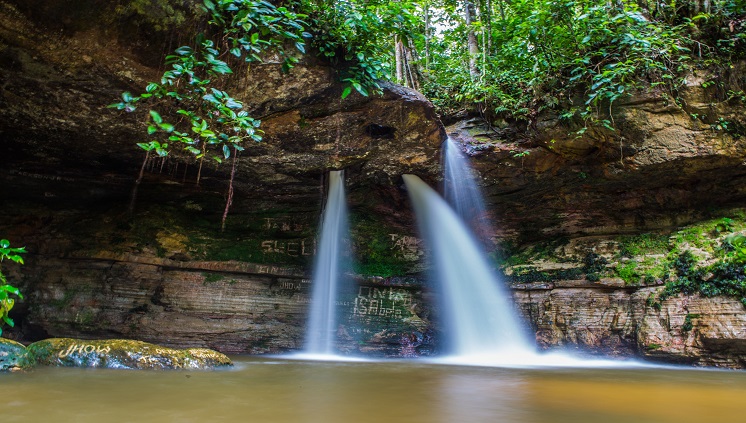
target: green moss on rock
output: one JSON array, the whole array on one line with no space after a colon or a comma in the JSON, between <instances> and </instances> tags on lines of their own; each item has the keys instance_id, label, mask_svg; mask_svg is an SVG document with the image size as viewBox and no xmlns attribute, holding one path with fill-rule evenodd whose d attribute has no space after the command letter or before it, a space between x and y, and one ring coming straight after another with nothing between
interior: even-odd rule
<instances>
[{"instance_id":1,"label":"green moss on rock","mask_svg":"<svg viewBox=\"0 0 746 423\"><path fill-rule=\"evenodd\" d=\"M19 343L5 338L0 338L0 371L4 371L22 367L27 351L26 347Z\"/></svg>"},{"instance_id":2,"label":"green moss on rock","mask_svg":"<svg viewBox=\"0 0 746 423\"><path fill-rule=\"evenodd\" d=\"M233 365L228 357L218 352L207 349L195 348L184 350L179 350L133 340L84 340L64 338L53 338L31 344L27 349L24 366L42 365L68 367L88 367L122 369L208 369Z\"/></svg>"}]
</instances>

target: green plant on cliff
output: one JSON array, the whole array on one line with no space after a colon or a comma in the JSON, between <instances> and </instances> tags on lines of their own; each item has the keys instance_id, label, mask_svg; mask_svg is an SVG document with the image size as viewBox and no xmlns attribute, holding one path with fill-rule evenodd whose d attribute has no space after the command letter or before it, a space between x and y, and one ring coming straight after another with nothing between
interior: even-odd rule
<instances>
[{"instance_id":1,"label":"green plant on cliff","mask_svg":"<svg viewBox=\"0 0 746 423\"><path fill-rule=\"evenodd\" d=\"M10 318L8 314L15 304L15 299L11 298L11 295L15 295L20 299L24 299L19 289L7 283L7 279L0 266L0 335L2 335L2 325L6 324L13 327L15 322ZM7 259L16 263L20 264L24 263L23 259L20 254L26 253L25 247L15 248L11 247L9 240L3 239L0 242L0 264Z\"/></svg>"},{"instance_id":2,"label":"green plant on cliff","mask_svg":"<svg viewBox=\"0 0 746 423\"><path fill-rule=\"evenodd\" d=\"M305 50L303 15L265 1L237 0L204 0L202 6L208 17L211 31L197 35L192 45L181 46L165 58L169 68L157 82L150 82L143 93L136 95L126 92L122 94L122 101L109 106L127 112L134 112L140 107L150 110L144 116L147 122L147 140L136 144L146 152L136 186L141 182L147 162L154 158L164 158L172 153L186 157L193 156L199 163L196 183L200 181L204 157L219 163L232 158L229 186L221 226L225 229L225 222L233 197L233 184L239 153L244 150L246 141L262 141L261 121L250 116L243 104L225 90L230 83L227 77L234 73L233 66L262 62L262 55L272 52L282 57L284 71L291 69L298 59L285 48L290 42L300 53Z\"/></svg>"},{"instance_id":3,"label":"green plant on cliff","mask_svg":"<svg viewBox=\"0 0 746 423\"><path fill-rule=\"evenodd\" d=\"M669 256L668 268L672 276L658 298L663 300L678 293L683 293L689 295L697 293L707 297L722 295L738 298L746 307L746 235L740 232L733 232L723 236L723 233L732 230L743 230L745 225L742 219L729 218L714 221L682 230L671 238L676 242ZM707 255L705 260L699 255Z\"/></svg>"}]
</instances>

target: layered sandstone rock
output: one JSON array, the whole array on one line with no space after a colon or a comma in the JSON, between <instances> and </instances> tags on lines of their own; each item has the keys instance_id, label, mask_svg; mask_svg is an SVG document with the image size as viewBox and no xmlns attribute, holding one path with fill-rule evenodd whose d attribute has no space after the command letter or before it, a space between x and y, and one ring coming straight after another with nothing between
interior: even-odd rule
<instances>
[{"instance_id":1,"label":"layered sandstone rock","mask_svg":"<svg viewBox=\"0 0 746 423\"><path fill-rule=\"evenodd\" d=\"M677 296L658 303L652 301L660 291L661 287L641 287L613 288L588 282L578 283L569 288L562 283L545 285L537 289L536 285L518 285L513 295L517 307L535 332L538 347L544 349L560 348L597 354L626 357L639 356L652 360L673 363L736 368L743 368L746 363L746 315L743 305L738 300L726 297Z\"/></svg>"},{"instance_id":2,"label":"layered sandstone rock","mask_svg":"<svg viewBox=\"0 0 746 423\"><path fill-rule=\"evenodd\" d=\"M8 269L28 300L17 305L19 336L32 340L48 337L129 337L180 347L210 347L232 353L272 353L301 349L309 298L310 270L316 250L316 227L322 209L326 172L343 167L354 221L352 254L375 275L389 276L403 269L417 269L422 255L403 191L399 187L401 173L438 174L438 153L444 132L430 103L416 92L384 83L383 94L366 98L354 93L342 101L336 69L308 55L286 76L271 56L239 80L232 90L262 122L264 141L250 145L240 158L235 183L236 192L225 232L218 230L230 168L204 167L200 185L195 184L197 165L176 160L150 161L132 213L128 213L133 185L144 155L136 145L146 133L137 117L105 108L125 90L139 92L162 71L149 55L162 47L146 46L141 39L107 28L90 21L92 10L64 12L64 24L44 14L58 9L50 2L30 8L0 1L0 135L2 205L0 229L4 236L28 247L26 266ZM365 349L371 354L397 355L401 338L413 339L408 346L426 344L421 282L414 278L386 278L351 280L339 303L340 335L346 351Z\"/></svg>"},{"instance_id":3,"label":"layered sandstone rock","mask_svg":"<svg viewBox=\"0 0 746 423\"><path fill-rule=\"evenodd\" d=\"M16 245L25 245L29 252L24 268L8 266L7 273L28 299L15 307L17 327L13 335L33 340L49 337L130 337L175 347L207 347L230 353L277 353L302 347L316 234L328 170L345 168L353 234L349 251L361 264L340 297L338 339L342 351L387 356L414 356L438 353L437 297L417 274L424 269L424 253L400 179L401 173L416 173L435 185L440 175L439 149L444 134L431 105L417 93L387 84L382 96L366 98L353 94L342 102L334 68L308 56L287 76L272 62L255 67L234 89L263 122L265 140L248 148L239 161L234 202L225 232L218 231L227 185L227 168L206 168L201 185L195 185L196 164L171 160L149 162L132 213L128 213L133 183L144 155L136 146L146 131L136 117L104 108L126 90L140 92L147 81L158 78L162 46L150 47L89 23L77 26L72 13L65 14L63 29L48 26L55 16L39 16L60 6L37 0L34 15L23 13L9 1L0 1L0 196L0 232ZM491 241L517 245L561 237L601 254L612 236L673 228L726 208L746 205L746 147L743 139L709 128L718 115L742 123L743 113L718 103L691 78L684 110L671 106L657 93L644 94L614 108L615 133L591 129L577 136L578 123L567 123L545 113L529 129L508 125L494 131L477 122L465 122L449 130L470 152L496 229ZM648 304L649 295L660 287L629 287L618 280L569 282L560 277L521 287L514 293L519 308L536 332L539 346L580 347L617 355L644 355L665 361L741 367L744 307L725 298L674 297L662 302L660 310ZM548 264L561 271L570 265L561 262ZM90 23L92 9L78 19Z\"/></svg>"}]
</instances>

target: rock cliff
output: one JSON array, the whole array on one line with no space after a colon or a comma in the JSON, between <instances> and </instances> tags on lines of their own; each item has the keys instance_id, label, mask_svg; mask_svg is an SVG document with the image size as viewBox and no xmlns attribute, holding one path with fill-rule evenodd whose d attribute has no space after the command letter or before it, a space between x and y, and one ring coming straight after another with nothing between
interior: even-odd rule
<instances>
[{"instance_id":1,"label":"rock cliff","mask_svg":"<svg viewBox=\"0 0 746 423\"><path fill-rule=\"evenodd\" d=\"M354 251L362 273L388 276L418 267L419 249L399 175L407 173L437 176L439 148L445 134L430 103L417 92L384 83L382 95L366 97L353 93L343 101L336 69L308 54L288 75L270 58L241 77L233 89L261 122L265 140L248 147L238 163L235 197L225 232L220 233L220 220L230 168L203 168L201 184L195 184L197 164L168 159L149 162L131 214L127 212L135 179L145 154L135 144L145 136L143 124L130 115L105 108L127 90L138 92L161 73L159 61L149 58L165 47L147 45L140 37L90 22L95 7L63 12L51 2L0 2L0 7L0 158L2 235L26 246L29 252L24 269L7 269L28 299L17 306L18 335L30 341L46 337L125 337L181 347L208 347L231 353L259 353L298 350L302 345L317 227L324 198L325 175L329 170L344 168L354 230ZM416 278L384 278L371 276L352 284L340 300L340 336L347 351L363 349L374 355L399 355L401 338L411 338L408 349L425 342L423 287Z\"/></svg>"},{"instance_id":2,"label":"rock cliff","mask_svg":"<svg viewBox=\"0 0 746 423\"><path fill-rule=\"evenodd\" d=\"M561 346L618 355L637 355L663 361L743 368L746 309L739 299L722 295L727 289L709 288L707 299L695 293L696 288L688 288L690 295L661 296L666 282L676 281L675 262L683 252L691 252L705 270L698 277L707 282L714 279L712 267L731 247L726 236L746 233L743 223L746 188L746 139L741 132L724 130L716 124L727 120L733 128L744 126L743 104L719 101L715 92L701 83L716 77L704 71L691 76L680 94L683 106L675 105L661 92L641 92L613 108L614 131L596 128L578 131L583 126L544 112L530 128L497 122L491 126L480 120L461 121L448 129L449 135L458 141L476 169L496 232L484 242L495 247L495 255L503 257L502 269L513 286L517 306L534 331L540 348ZM743 265L732 267L732 286L743 286ZM733 72L737 87L746 86L741 73Z\"/></svg>"},{"instance_id":3,"label":"rock cliff","mask_svg":"<svg viewBox=\"0 0 746 423\"><path fill-rule=\"evenodd\" d=\"M359 264L339 302L341 350L384 356L414 356L438 353L436 295L421 279L423 251L399 175L413 172L436 185L440 171L440 145L446 135L431 105L418 93L388 84L382 96L366 98L354 94L342 101L334 67L308 56L287 76L272 62L256 67L235 86L262 122L266 138L242 154L236 181L236 194L225 232L219 232L228 168L206 168L201 184L195 184L196 164L171 160L150 161L132 213L127 211L143 154L135 145L144 134L143 123L105 107L126 90L138 91L159 74L162 45L89 23L95 7L54 20L59 6L40 0L25 4L0 0L0 235L28 248L26 266L6 268L28 299L15 305L16 337L31 341L47 337L130 338L181 348L206 347L229 353L277 353L301 348L316 235L328 169L345 169L353 235L349 251ZM744 126L742 110L713 100L716 95L700 85L703 76L694 76L684 94L684 108L674 107L658 92L641 93L613 110L616 132L592 129L578 135L579 124L545 113L527 129L504 123L462 122L448 131L471 156L496 230L485 241L503 263L518 309L536 332L538 346L576 348L614 355L638 355L671 362L744 368L745 314L743 304L726 297L675 296L657 301L663 279L644 280L643 274L670 251L625 252L620 237L643 233L666 237L680 227L746 207L746 141L737 134L712 129L718 116ZM627 261L637 260L645 265L633 270Z\"/></svg>"}]
</instances>

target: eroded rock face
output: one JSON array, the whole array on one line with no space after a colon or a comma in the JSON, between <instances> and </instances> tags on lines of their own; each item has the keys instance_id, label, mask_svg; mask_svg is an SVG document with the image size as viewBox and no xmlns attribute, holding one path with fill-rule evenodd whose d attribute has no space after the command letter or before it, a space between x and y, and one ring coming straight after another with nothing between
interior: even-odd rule
<instances>
[{"instance_id":1,"label":"eroded rock face","mask_svg":"<svg viewBox=\"0 0 746 423\"><path fill-rule=\"evenodd\" d=\"M25 367L32 367L36 365L71 367L88 367L118 369L147 369L151 370L166 369L211 369L232 366L231 360L225 355L208 349L194 348L182 350L178 350L138 341L116 339L108 340L86 340L62 338L54 338L36 342L28 346L25 361Z\"/></svg>"},{"instance_id":2,"label":"eroded rock face","mask_svg":"<svg viewBox=\"0 0 746 423\"><path fill-rule=\"evenodd\" d=\"M672 362L743 368L746 309L737 301L726 297L706 298L684 296L663 301L661 311L648 304L648 298L659 291L660 278L645 288L641 270L636 279L609 278L594 282L583 279L589 272L583 258L605 256L612 271L623 272L630 259L619 252L618 237L642 233L659 237L695 222L728 217L730 212L743 210L746 203L746 137L715 128L720 119L744 126L744 105L720 102L713 93L699 84L708 77L702 74L689 77L689 85L682 93L684 108L669 104L659 92L641 93L614 108L615 132L591 128L579 136L577 122L565 122L547 112L537 117L534 128L519 128L512 124L490 129L480 120L460 122L447 130L471 157L495 229L491 240L497 251L516 252L527 246L540 246L551 252L548 259L538 258L507 269L519 281L534 278L535 283L519 284L514 296L522 313L535 331L538 345L543 348L568 347L626 356L635 355ZM647 266L659 265L669 250L631 259L647 261ZM743 86L742 72L731 75Z\"/></svg>"},{"instance_id":3,"label":"eroded rock face","mask_svg":"<svg viewBox=\"0 0 746 423\"><path fill-rule=\"evenodd\" d=\"M228 182L227 168L204 168L202 184L195 185L196 165L174 161L149 161L132 213L128 213L134 181L144 155L136 146L146 131L136 117L104 108L126 90L137 92L161 73L121 38L93 25L68 25L64 33L44 27L45 19L30 18L8 2L0 0L0 191L0 233L29 250L24 268L9 266L6 271L28 298L14 308L19 334L32 341L49 337L129 337L180 348L207 347L230 353L275 353L302 349L316 234L328 170L344 168L352 222L350 254L362 264L358 273L386 277L359 277L339 298L339 346L342 351L387 356L424 356L438 352L437 298L415 273L423 270L423 251L399 175L414 172L435 185L440 175L439 147L444 135L430 104L415 92L386 84L383 96L366 98L353 94L342 102L334 68L307 56L287 77L275 64L258 65L235 89L263 123L266 138L241 155L233 204L225 232L218 231ZM581 137L557 118L543 114L530 132L507 127L495 133L475 123L461 124L448 132L469 145L496 230L491 239L519 244L554 237L588 240L601 250L608 236L672 227L697 220L709 211L746 204L745 139L711 131L709 124L688 116L712 113L707 92L693 85L688 91L685 111L670 107L653 92L617 106L614 117L617 133L589 130ZM708 365L740 366L743 310L725 299L678 298L666 300L659 311L647 305L647 297L656 287L627 287L615 280L598 283L553 281L516 290L518 306L536 332L539 345L591 348L597 351ZM717 111L732 120L744 119L736 109ZM688 315L693 329L680 331Z\"/></svg>"},{"instance_id":4,"label":"eroded rock face","mask_svg":"<svg viewBox=\"0 0 746 423\"><path fill-rule=\"evenodd\" d=\"M607 236L673 228L705 218L718 209L743 206L746 202L746 138L712 128L719 118L744 126L743 106L738 104L724 105L709 91L693 83L682 94L688 101L683 109L668 103L660 92L643 93L614 106L615 132L590 127L582 136L575 133L580 127L577 122L565 122L550 113L540 114L533 128L519 130L512 126L490 129L479 120L463 122L448 128L449 135L464 145L472 158L472 165L477 169L489 209L500 239L521 243L560 237ZM708 108L710 118L702 109ZM689 78L692 82L702 75Z\"/></svg>"},{"instance_id":5,"label":"eroded rock face","mask_svg":"<svg viewBox=\"0 0 746 423\"><path fill-rule=\"evenodd\" d=\"M386 84L382 95L366 98L354 93L343 101L335 69L308 55L286 76L271 58L257 66L231 89L263 123L264 141L249 146L239 161L235 184L236 192L225 232L220 232L219 223L227 190L229 168L204 167L200 185L195 184L197 164L170 160L149 162L132 211L128 213L133 185L144 156L136 145L146 133L142 123L134 116L105 108L125 91L139 92L163 71L144 58L142 39L132 46L117 30L74 21L75 13L65 13L65 30L47 26L55 18L43 15L56 7L40 7L26 15L14 2L0 1L0 125L1 233L29 249L25 267L8 269L28 300L16 306L19 333L29 341L49 337L128 337L180 347L209 347L232 353L273 353L302 349L310 282L310 270L316 251L316 230L324 198L326 172L343 167L354 226L352 252L364 266L377 266L373 274L390 276L417 268L422 252L400 182L401 173L437 174L439 149L444 133L431 104L417 92ZM419 278L384 278L355 281L340 301L340 338L349 353L364 349L374 355L397 355L400 339L407 338L408 349L433 350L426 324L428 312Z\"/></svg>"},{"instance_id":6,"label":"eroded rock face","mask_svg":"<svg viewBox=\"0 0 746 423\"><path fill-rule=\"evenodd\" d=\"M615 288L595 283L578 281L573 283L546 284L540 287L534 284L517 285L513 296L522 316L529 322L536 333L537 346L542 349L559 348L622 357L639 356L651 360L671 363L734 368L745 368L746 360L746 313L742 304L736 299L725 297L676 296L658 303L654 301L662 287L637 287Z\"/></svg>"}]
</instances>

